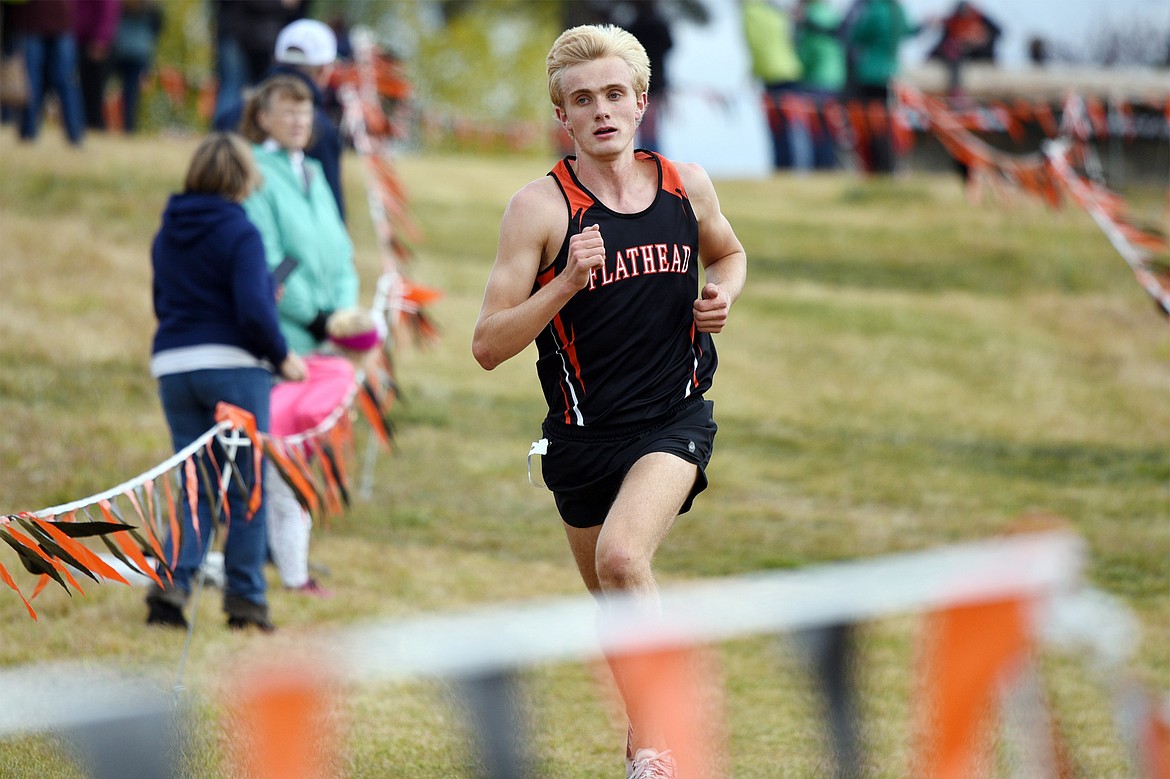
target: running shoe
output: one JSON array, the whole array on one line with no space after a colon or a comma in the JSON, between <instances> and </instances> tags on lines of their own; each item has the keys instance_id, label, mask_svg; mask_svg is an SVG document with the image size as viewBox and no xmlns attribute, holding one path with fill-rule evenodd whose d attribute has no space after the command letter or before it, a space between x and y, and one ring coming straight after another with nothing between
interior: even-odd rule
<instances>
[{"instance_id":1,"label":"running shoe","mask_svg":"<svg viewBox=\"0 0 1170 779\"><path fill-rule=\"evenodd\" d=\"M631 766L631 770L628 774L628 779L674 779L676 772L675 762L669 750L658 751L647 748L641 748L635 754Z\"/></svg>"},{"instance_id":2,"label":"running shoe","mask_svg":"<svg viewBox=\"0 0 1170 779\"><path fill-rule=\"evenodd\" d=\"M325 599L333 597L332 591L324 587L315 578L310 578L304 584L297 587L290 587L286 588L289 592Z\"/></svg>"}]
</instances>

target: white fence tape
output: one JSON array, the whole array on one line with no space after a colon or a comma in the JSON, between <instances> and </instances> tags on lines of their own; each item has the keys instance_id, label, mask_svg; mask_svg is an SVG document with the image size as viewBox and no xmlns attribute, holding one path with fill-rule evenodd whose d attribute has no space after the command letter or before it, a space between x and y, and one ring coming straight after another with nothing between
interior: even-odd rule
<instances>
[{"instance_id":1,"label":"white fence tape","mask_svg":"<svg viewBox=\"0 0 1170 779\"><path fill-rule=\"evenodd\" d=\"M528 604L500 605L447 615L430 615L352 629L339 642L350 655L348 666L359 677L406 678L487 673L545 662L597 656L603 650L624 650L693 643L710 643L750 634L778 633L825 625L858 622L893 614L1017 596L1042 596L1071 591L1078 583L1084 559L1084 543L1074 534L1061 532L1023 535L920 552L670 586L662 589L662 619L648 630L644 606L627 599L608 600L604 630L599 629L597 604L589 595Z\"/></svg>"}]
</instances>

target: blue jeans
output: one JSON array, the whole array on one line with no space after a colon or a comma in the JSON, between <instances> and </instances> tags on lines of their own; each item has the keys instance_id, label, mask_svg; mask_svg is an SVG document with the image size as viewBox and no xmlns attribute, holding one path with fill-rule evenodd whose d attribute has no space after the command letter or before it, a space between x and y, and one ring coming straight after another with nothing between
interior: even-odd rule
<instances>
[{"instance_id":1,"label":"blue jeans","mask_svg":"<svg viewBox=\"0 0 1170 779\"><path fill-rule=\"evenodd\" d=\"M771 135L774 170L792 169L797 163L797 148L802 148L801 143L803 136L799 135L799 128L792 127L782 110L784 94L797 93L799 86L798 81L765 84L765 91L772 108L769 112L769 127Z\"/></svg>"},{"instance_id":2,"label":"blue jeans","mask_svg":"<svg viewBox=\"0 0 1170 779\"><path fill-rule=\"evenodd\" d=\"M121 82L123 125L125 134L134 134L137 129L141 91L141 83L143 75L150 65L136 60L119 60L114 63L114 71Z\"/></svg>"},{"instance_id":3,"label":"blue jeans","mask_svg":"<svg viewBox=\"0 0 1170 779\"><path fill-rule=\"evenodd\" d=\"M254 414L259 431L267 431L269 424L270 373L260 367L193 371L163 376L159 380L160 397L176 452L188 445L215 425L215 408L220 401L226 401ZM266 510L263 504L251 519L247 519L247 498L233 478L227 489L230 518L227 523L224 552L226 581L224 594L237 596L261 605L266 605L266 583L263 571L267 556ZM192 579L204 558L213 534L212 513L203 474L197 463L200 533L196 534L187 502L183 500L183 536L174 573L174 587L189 593ZM251 448L240 448L237 453L235 467L249 491L258 474L254 473ZM198 455L206 469L207 478L215 480L215 473L204 450ZM216 462L222 470L227 455L217 442L214 447ZM169 537L163 547L169 561L175 539ZM213 493L219 492L217 484L211 487Z\"/></svg>"},{"instance_id":4,"label":"blue jeans","mask_svg":"<svg viewBox=\"0 0 1170 779\"><path fill-rule=\"evenodd\" d=\"M85 123L78 69L77 46L71 34L54 37L24 36L19 43L25 54L29 86L28 104L21 110L20 137L25 140L34 140L38 134L41 114L47 87L52 87L60 100L62 121L69 143L79 145L83 140Z\"/></svg>"},{"instance_id":5,"label":"blue jeans","mask_svg":"<svg viewBox=\"0 0 1170 779\"><path fill-rule=\"evenodd\" d=\"M234 38L222 37L216 41L216 55L215 70L218 81L215 107L213 113L213 123L225 113L241 102L244 88L260 75L250 72L246 55L242 47Z\"/></svg>"},{"instance_id":6,"label":"blue jeans","mask_svg":"<svg viewBox=\"0 0 1170 779\"><path fill-rule=\"evenodd\" d=\"M830 90L809 88L806 93L816 104L816 113L813 119L812 155L813 167L818 170L831 169L837 167L836 141L832 133L832 128L826 114L826 107L829 103L839 101L840 97L838 91Z\"/></svg>"}]
</instances>

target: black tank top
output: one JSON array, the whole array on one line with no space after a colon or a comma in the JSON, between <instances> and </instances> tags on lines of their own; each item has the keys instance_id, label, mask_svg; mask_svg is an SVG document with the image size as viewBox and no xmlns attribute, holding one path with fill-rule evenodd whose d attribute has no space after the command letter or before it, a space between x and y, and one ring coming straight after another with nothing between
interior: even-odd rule
<instances>
[{"instance_id":1,"label":"black tank top","mask_svg":"<svg viewBox=\"0 0 1170 779\"><path fill-rule=\"evenodd\" d=\"M550 172L565 197L569 223L566 236L553 264L539 274L532 289L534 293L565 270L570 237L597 223L606 247L605 267L568 301L536 339L538 350L537 371L549 410L547 420L573 426L626 425L665 415L681 402L708 389L718 362L711 335L696 331L693 312L699 282L698 223L676 168L669 160L640 149L635 158L656 162L659 186L652 204L640 213L624 214L611 211L579 182L566 157Z\"/></svg>"}]
</instances>

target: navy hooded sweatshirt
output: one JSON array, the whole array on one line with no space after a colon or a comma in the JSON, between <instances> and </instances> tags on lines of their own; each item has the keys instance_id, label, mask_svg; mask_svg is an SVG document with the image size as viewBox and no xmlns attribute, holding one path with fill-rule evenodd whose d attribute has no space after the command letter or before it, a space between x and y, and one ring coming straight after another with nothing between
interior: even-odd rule
<instances>
[{"instance_id":1,"label":"navy hooded sweatshirt","mask_svg":"<svg viewBox=\"0 0 1170 779\"><path fill-rule=\"evenodd\" d=\"M176 194L170 198L152 246L153 305L158 323L152 350L157 362L160 355L190 354L194 347L217 346L233 347L271 365L279 368L289 351L279 328L272 278L266 264L265 250L260 234L247 217L241 205L212 194ZM230 359L224 365L208 365L204 359L190 368L234 367L240 364Z\"/></svg>"}]
</instances>

